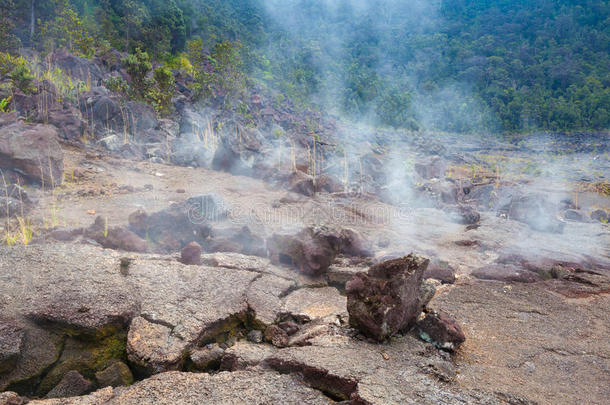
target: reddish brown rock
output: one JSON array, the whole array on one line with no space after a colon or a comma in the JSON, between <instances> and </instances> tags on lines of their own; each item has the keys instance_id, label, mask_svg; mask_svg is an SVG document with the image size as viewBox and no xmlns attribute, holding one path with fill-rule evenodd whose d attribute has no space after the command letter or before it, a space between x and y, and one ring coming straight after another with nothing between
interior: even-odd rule
<instances>
[{"instance_id":1,"label":"reddish brown rock","mask_svg":"<svg viewBox=\"0 0 610 405\"><path fill-rule=\"evenodd\" d=\"M422 308L420 290L424 273L429 261L412 255L401 258L391 260L372 266L367 273L358 273L346 286L348 296L347 307L349 314L349 322L351 326L358 329L368 337L381 341L386 339L400 331L408 330L414 323Z\"/></svg>"},{"instance_id":2,"label":"reddish brown rock","mask_svg":"<svg viewBox=\"0 0 610 405\"><path fill-rule=\"evenodd\" d=\"M459 324L452 318L443 312L432 310L421 320L417 322L416 327L421 338L426 341L432 343L440 349L452 351L456 350L461 344L465 342L466 338Z\"/></svg>"},{"instance_id":3,"label":"reddish brown rock","mask_svg":"<svg viewBox=\"0 0 610 405\"><path fill-rule=\"evenodd\" d=\"M201 265L201 259L202 247L196 242L191 242L184 247L181 252L181 263L188 265Z\"/></svg>"},{"instance_id":4,"label":"reddish brown rock","mask_svg":"<svg viewBox=\"0 0 610 405\"><path fill-rule=\"evenodd\" d=\"M491 264L477 269L472 272L471 275L476 278L486 280L492 280L508 282L523 282L527 283L541 281L542 277L538 274L518 266L507 264Z\"/></svg>"}]
</instances>

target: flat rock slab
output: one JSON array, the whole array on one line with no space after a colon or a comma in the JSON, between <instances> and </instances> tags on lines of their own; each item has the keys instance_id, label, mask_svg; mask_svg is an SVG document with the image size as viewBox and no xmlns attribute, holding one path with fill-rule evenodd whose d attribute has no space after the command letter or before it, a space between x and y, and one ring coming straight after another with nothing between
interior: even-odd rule
<instances>
[{"instance_id":1,"label":"flat rock slab","mask_svg":"<svg viewBox=\"0 0 610 405\"><path fill-rule=\"evenodd\" d=\"M37 377L60 359L62 338L69 335L100 339L110 334L127 335L126 350L132 365L148 374L180 369L190 350L223 338L250 321L264 325L274 322L282 309L282 297L295 286L295 281L263 272L265 266L257 272L237 268L202 266L187 266L167 257L132 253L128 255L87 245L54 244L11 247L0 247L0 313L24 326L24 336L21 343L16 340L5 350L8 358L18 358L11 371L0 375L0 389ZM100 364L100 369L84 370L92 374L107 366ZM247 267L254 268L260 263L255 261ZM15 347L22 347L19 357Z\"/></svg>"},{"instance_id":2,"label":"flat rock slab","mask_svg":"<svg viewBox=\"0 0 610 405\"><path fill-rule=\"evenodd\" d=\"M282 313L289 314L296 318L305 322L323 318L332 317L332 316L347 319L347 298L341 295L337 289L333 287L324 287L322 288L303 288L290 293L284 300L282 309Z\"/></svg>"},{"instance_id":3,"label":"flat rock slab","mask_svg":"<svg viewBox=\"0 0 610 405\"><path fill-rule=\"evenodd\" d=\"M585 392L587 404L607 404L610 376L610 299L607 294L589 296L582 299L567 298L549 290L545 283L495 283L473 280L467 283L460 284L437 295L431 302L431 307L448 312L462 327L467 339L456 358L456 364L460 371L456 380L460 385L493 391L502 391L512 395L521 395L539 403L570 404L582 402ZM514 382L507 385L506 381Z\"/></svg>"},{"instance_id":4,"label":"flat rock slab","mask_svg":"<svg viewBox=\"0 0 610 405\"><path fill-rule=\"evenodd\" d=\"M440 382L434 370L444 368L452 370L451 362L440 357L437 351L426 349L427 345L411 336L399 337L384 345L376 345L341 336L322 336L311 341L311 346L293 347L280 350L266 360L271 367L283 373L296 373L302 375L309 384L338 398L349 399L359 404L403 404L407 403L428 404L448 403L493 404L502 402L484 393L473 393L456 386L447 385Z\"/></svg>"},{"instance_id":5,"label":"flat rock slab","mask_svg":"<svg viewBox=\"0 0 610 405\"><path fill-rule=\"evenodd\" d=\"M204 404L266 404L325 405L334 403L321 393L308 387L294 377L267 371L240 371L236 372L221 372L215 375L191 373L173 372L162 373L129 387L113 389L109 387L87 396L57 400L30 401L31 405L130 405L189 404L197 405Z\"/></svg>"}]
</instances>

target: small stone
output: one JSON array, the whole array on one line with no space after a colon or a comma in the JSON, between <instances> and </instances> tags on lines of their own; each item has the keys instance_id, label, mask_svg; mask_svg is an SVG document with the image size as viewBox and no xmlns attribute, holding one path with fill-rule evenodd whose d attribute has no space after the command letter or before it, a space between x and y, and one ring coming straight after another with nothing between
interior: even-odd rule
<instances>
[{"instance_id":1,"label":"small stone","mask_svg":"<svg viewBox=\"0 0 610 405\"><path fill-rule=\"evenodd\" d=\"M127 386L133 383L134 379L130 369L124 362L117 361L105 369L95 373L96 379L100 388L109 386L114 387L123 386Z\"/></svg>"},{"instance_id":2,"label":"small stone","mask_svg":"<svg viewBox=\"0 0 610 405\"><path fill-rule=\"evenodd\" d=\"M284 330L290 336L294 335L299 330L299 326L295 323L296 322L290 321L279 322L278 326Z\"/></svg>"},{"instance_id":3,"label":"small stone","mask_svg":"<svg viewBox=\"0 0 610 405\"><path fill-rule=\"evenodd\" d=\"M599 222L608 223L609 217L608 213L603 210L599 209L594 211L593 211L590 216L592 220Z\"/></svg>"},{"instance_id":4,"label":"small stone","mask_svg":"<svg viewBox=\"0 0 610 405\"><path fill-rule=\"evenodd\" d=\"M466 338L458 323L446 314L442 312L433 310L426 314L424 318L418 322L416 326L422 339L433 344L440 349L454 351L464 342Z\"/></svg>"},{"instance_id":5,"label":"small stone","mask_svg":"<svg viewBox=\"0 0 610 405\"><path fill-rule=\"evenodd\" d=\"M284 347L287 345L289 338L287 333L283 329L276 325L271 325L267 327L264 333L265 341L272 343L275 347Z\"/></svg>"},{"instance_id":6,"label":"small stone","mask_svg":"<svg viewBox=\"0 0 610 405\"><path fill-rule=\"evenodd\" d=\"M250 342L257 343L262 343L263 341L263 335L262 331L258 330L253 330L248 333L247 338Z\"/></svg>"},{"instance_id":7,"label":"small stone","mask_svg":"<svg viewBox=\"0 0 610 405\"><path fill-rule=\"evenodd\" d=\"M196 242L191 242L184 247L181 252L181 263L188 265L201 265L201 259L202 247Z\"/></svg>"},{"instance_id":8,"label":"small stone","mask_svg":"<svg viewBox=\"0 0 610 405\"><path fill-rule=\"evenodd\" d=\"M571 209L567 209L564 214L564 219L577 222L581 222L585 221L585 215L581 212L577 210Z\"/></svg>"},{"instance_id":9,"label":"small stone","mask_svg":"<svg viewBox=\"0 0 610 405\"><path fill-rule=\"evenodd\" d=\"M195 367L199 370L204 370L215 369L219 367L224 351L218 344L214 343L201 348L198 348L192 351L190 357Z\"/></svg>"},{"instance_id":10,"label":"small stone","mask_svg":"<svg viewBox=\"0 0 610 405\"><path fill-rule=\"evenodd\" d=\"M59 398L83 395L91 390L92 386L91 382L87 380L76 370L72 370L65 374L61 381L46 395L46 398Z\"/></svg>"}]
</instances>

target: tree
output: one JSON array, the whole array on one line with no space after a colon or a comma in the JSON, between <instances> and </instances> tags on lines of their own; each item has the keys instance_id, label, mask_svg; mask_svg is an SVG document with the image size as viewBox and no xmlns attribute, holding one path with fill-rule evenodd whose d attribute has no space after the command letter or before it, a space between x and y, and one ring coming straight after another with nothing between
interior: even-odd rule
<instances>
[{"instance_id":1,"label":"tree","mask_svg":"<svg viewBox=\"0 0 610 405\"><path fill-rule=\"evenodd\" d=\"M50 52L57 48L64 48L87 57L91 57L95 53L94 44L94 40L90 35L77 14L67 0L63 0L60 11L54 19L45 23L40 32L44 49L48 52Z\"/></svg>"}]
</instances>

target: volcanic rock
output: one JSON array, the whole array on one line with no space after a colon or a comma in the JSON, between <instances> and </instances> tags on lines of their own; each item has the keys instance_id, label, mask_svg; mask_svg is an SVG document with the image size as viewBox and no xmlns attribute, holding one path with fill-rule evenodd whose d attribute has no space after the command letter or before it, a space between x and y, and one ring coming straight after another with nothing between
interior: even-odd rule
<instances>
[{"instance_id":1,"label":"volcanic rock","mask_svg":"<svg viewBox=\"0 0 610 405\"><path fill-rule=\"evenodd\" d=\"M508 218L525 223L535 230L543 232L562 233L565 224L556 218L557 206L548 201L542 194L528 194L526 195L514 196L508 208Z\"/></svg>"},{"instance_id":2,"label":"volcanic rock","mask_svg":"<svg viewBox=\"0 0 610 405\"><path fill-rule=\"evenodd\" d=\"M13 124L0 128L0 168L20 170L29 180L44 184L46 188L61 184L63 180L63 152L57 140L57 132L54 126L40 124L34 125L18 121Z\"/></svg>"},{"instance_id":3,"label":"volcanic rock","mask_svg":"<svg viewBox=\"0 0 610 405\"><path fill-rule=\"evenodd\" d=\"M126 364L120 361L116 361L106 368L95 373L95 377L100 388L110 386L112 387L127 386L133 383L134 379L130 369Z\"/></svg>"},{"instance_id":4,"label":"volcanic rock","mask_svg":"<svg viewBox=\"0 0 610 405\"><path fill-rule=\"evenodd\" d=\"M218 344L214 343L215 344L209 344L203 347L191 350L190 358L193 363L195 368L203 371L213 369L217 369L220 365L221 360L224 354L225 350L221 348Z\"/></svg>"},{"instance_id":5,"label":"volcanic rock","mask_svg":"<svg viewBox=\"0 0 610 405\"><path fill-rule=\"evenodd\" d=\"M303 273L310 275L319 275L325 273L336 256L341 253L352 256L371 256L370 244L363 239L358 233L348 228L340 229L332 229L325 227L307 227L295 234L291 232L277 233L267 240L267 247L271 256L272 262L293 265Z\"/></svg>"},{"instance_id":6,"label":"volcanic rock","mask_svg":"<svg viewBox=\"0 0 610 405\"><path fill-rule=\"evenodd\" d=\"M421 338L433 344L437 347L441 349L452 351L456 350L466 339L464 334L461 328L457 322L442 311L438 311L432 310L426 314L424 318L416 323L416 327Z\"/></svg>"},{"instance_id":7,"label":"volcanic rock","mask_svg":"<svg viewBox=\"0 0 610 405\"><path fill-rule=\"evenodd\" d=\"M377 340L382 341L399 332L406 330L413 325L422 308L421 304L420 289L424 273L429 261L412 255L401 258L390 260L372 266L367 273L359 273L346 285L347 297L347 307L349 314L349 322L351 326L358 329L367 336Z\"/></svg>"},{"instance_id":8,"label":"volcanic rock","mask_svg":"<svg viewBox=\"0 0 610 405\"><path fill-rule=\"evenodd\" d=\"M181 252L181 263L188 265L201 265L201 257L202 249L200 245L196 242L191 242L184 247Z\"/></svg>"},{"instance_id":9,"label":"volcanic rock","mask_svg":"<svg viewBox=\"0 0 610 405\"><path fill-rule=\"evenodd\" d=\"M148 250L148 246L146 240L142 239L135 233L122 227L109 227L106 220L99 215L95 220L94 224L83 232L85 236L95 241L105 248L143 253Z\"/></svg>"},{"instance_id":10,"label":"volcanic rock","mask_svg":"<svg viewBox=\"0 0 610 405\"><path fill-rule=\"evenodd\" d=\"M4 373L14 367L19 357L20 357L24 342L25 332L22 327L18 326L14 321L0 318L0 373Z\"/></svg>"},{"instance_id":11,"label":"volcanic rock","mask_svg":"<svg viewBox=\"0 0 610 405\"><path fill-rule=\"evenodd\" d=\"M449 219L453 222L460 224L469 225L477 224L480 220L480 215L473 207L465 205L458 205L452 207L446 208L446 212L448 213Z\"/></svg>"},{"instance_id":12,"label":"volcanic rock","mask_svg":"<svg viewBox=\"0 0 610 405\"><path fill-rule=\"evenodd\" d=\"M210 235L210 227L207 222L226 218L228 214L228 206L217 194L207 194L200 196L192 197L183 202L171 204L168 208L149 215L142 210L136 211L129 216L130 229L137 233L141 237L146 238L159 250L165 252L174 252L179 251L190 242L196 242L204 246L206 238Z\"/></svg>"},{"instance_id":13,"label":"volcanic rock","mask_svg":"<svg viewBox=\"0 0 610 405\"><path fill-rule=\"evenodd\" d=\"M314 196L315 192L314 178L306 173L299 171L294 171L290 176L288 181L289 185L289 189L294 192L308 196Z\"/></svg>"},{"instance_id":14,"label":"volcanic rock","mask_svg":"<svg viewBox=\"0 0 610 405\"><path fill-rule=\"evenodd\" d=\"M455 269L446 262L440 260L436 258L431 260L424 274L424 279L432 278L440 281L445 284L453 284L455 281Z\"/></svg>"},{"instance_id":15,"label":"volcanic rock","mask_svg":"<svg viewBox=\"0 0 610 405\"><path fill-rule=\"evenodd\" d=\"M608 213L603 210L599 209L594 211L590 214L590 218L595 221L599 222L603 222L607 223L609 218Z\"/></svg>"},{"instance_id":16,"label":"volcanic rock","mask_svg":"<svg viewBox=\"0 0 610 405\"><path fill-rule=\"evenodd\" d=\"M264 335L265 341L270 343L277 347L286 347L288 343L289 337L286 331L276 325L269 325L265 330Z\"/></svg>"},{"instance_id":17,"label":"volcanic rock","mask_svg":"<svg viewBox=\"0 0 610 405\"><path fill-rule=\"evenodd\" d=\"M91 390L92 386L91 382L85 379L78 371L72 370L65 375L58 385L53 388L46 396L48 398L58 398L76 396L82 395Z\"/></svg>"},{"instance_id":18,"label":"volcanic rock","mask_svg":"<svg viewBox=\"0 0 610 405\"><path fill-rule=\"evenodd\" d=\"M87 396L78 398L78 404L89 405L110 403L115 404L139 404L143 405L174 404L194 405L205 404L275 404L298 405L304 404L319 405L329 405L329 399L322 393L306 386L298 378L288 375L281 375L272 371L253 370L251 371L221 372L213 375L204 373L170 372L159 374L126 388L113 389L109 387L95 392ZM40 405L58 405L58 402L40 401Z\"/></svg>"},{"instance_id":19,"label":"volcanic rock","mask_svg":"<svg viewBox=\"0 0 610 405\"><path fill-rule=\"evenodd\" d=\"M103 74L100 68L96 64L91 62L89 59L73 55L63 48L59 48L50 55L52 63L63 70L74 81L79 81L91 83L95 85L103 79Z\"/></svg>"},{"instance_id":20,"label":"volcanic rock","mask_svg":"<svg viewBox=\"0 0 610 405\"><path fill-rule=\"evenodd\" d=\"M261 363L276 351L272 346L252 343L245 341L238 341L236 344L226 350L222 358L220 369L230 371L243 370L257 365Z\"/></svg>"},{"instance_id":21,"label":"volcanic rock","mask_svg":"<svg viewBox=\"0 0 610 405\"><path fill-rule=\"evenodd\" d=\"M321 288L301 288L289 294L284 300L282 310L282 314L289 314L293 317L301 322L309 322L321 318L334 317L347 318L346 305L347 302L345 297L341 295L337 289L333 287L323 287Z\"/></svg>"},{"instance_id":22,"label":"volcanic rock","mask_svg":"<svg viewBox=\"0 0 610 405\"><path fill-rule=\"evenodd\" d=\"M582 222L586 221L586 217L584 213L580 211L573 209L567 209L564 214L564 218L567 220L578 222Z\"/></svg>"},{"instance_id":23,"label":"volcanic rock","mask_svg":"<svg viewBox=\"0 0 610 405\"><path fill-rule=\"evenodd\" d=\"M424 179L443 178L445 174L446 169L446 165L442 158L438 156L434 156L415 163L414 167L416 172Z\"/></svg>"},{"instance_id":24,"label":"volcanic rock","mask_svg":"<svg viewBox=\"0 0 610 405\"><path fill-rule=\"evenodd\" d=\"M471 275L476 278L486 280L492 280L510 282L525 282L525 283L541 281L542 277L536 273L520 267L508 264L490 264L472 271Z\"/></svg>"}]
</instances>

